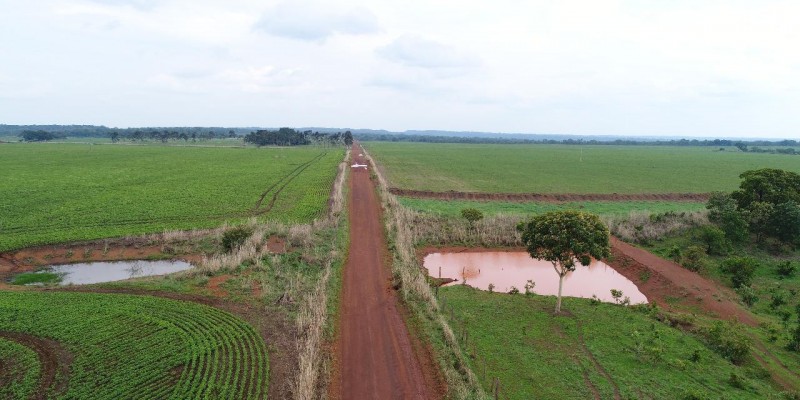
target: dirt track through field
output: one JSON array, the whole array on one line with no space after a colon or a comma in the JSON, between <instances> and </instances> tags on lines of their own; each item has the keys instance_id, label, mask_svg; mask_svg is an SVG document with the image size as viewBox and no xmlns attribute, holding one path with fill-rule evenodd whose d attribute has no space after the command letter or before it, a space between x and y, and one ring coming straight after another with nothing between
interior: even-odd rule
<instances>
[{"instance_id":1,"label":"dirt track through field","mask_svg":"<svg viewBox=\"0 0 800 400\"><path fill-rule=\"evenodd\" d=\"M435 397L422 366L432 364L417 359L412 341L401 314L397 298L391 286L391 274L387 264L388 254L382 225L380 204L368 170L354 168L351 175L349 207L350 245L348 258L344 269L339 342L337 354L337 367L331 391L331 397L343 399L429 399ZM354 163L366 164L360 146L353 146Z\"/></svg>"},{"instance_id":2,"label":"dirt track through field","mask_svg":"<svg viewBox=\"0 0 800 400\"><path fill-rule=\"evenodd\" d=\"M73 357L61 344L53 340L39 337L23 333L0 331L0 337L14 341L33 350L36 353L40 363L41 371L37 392L33 395L32 399L45 399L55 395L61 394L65 391L67 386L71 362Z\"/></svg>"}]
</instances>

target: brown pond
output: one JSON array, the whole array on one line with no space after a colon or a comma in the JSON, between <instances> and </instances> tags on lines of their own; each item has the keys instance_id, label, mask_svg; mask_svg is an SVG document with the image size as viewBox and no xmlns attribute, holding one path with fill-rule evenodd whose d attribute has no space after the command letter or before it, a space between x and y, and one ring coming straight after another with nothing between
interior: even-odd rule
<instances>
[{"instance_id":1,"label":"brown pond","mask_svg":"<svg viewBox=\"0 0 800 400\"><path fill-rule=\"evenodd\" d=\"M513 285L523 293L527 281L532 280L535 284L533 292L543 295L556 295L558 291L558 276L550 262L532 259L526 252L461 252L457 253L431 253L424 258L424 265L431 277L440 277L457 279L449 285L461 284L465 278L467 285L487 291L489 284L494 284L494 292L508 292ZM578 265L575 271L569 273L565 276L562 293L565 296L591 298L594 294L603 301L613 302L610 289L622 290L623 297L630 297L631 304L646 303L647 299L638 289L635 284L601 261L593 260L589 266Z\"/></svg>"}]
</instances>

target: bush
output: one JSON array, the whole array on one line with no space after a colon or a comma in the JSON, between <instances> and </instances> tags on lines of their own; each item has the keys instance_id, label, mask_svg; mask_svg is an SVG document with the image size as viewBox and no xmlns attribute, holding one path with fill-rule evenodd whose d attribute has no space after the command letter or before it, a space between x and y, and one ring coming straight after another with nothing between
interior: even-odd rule
<instances>
[{"instance_id":1,"label":"bush","mask_svg":"<svg viewBox=\"0 0 800 400\"><path fill-rule=\"evenodd\" d=\"M704 248L700 246L689 246L683 254L681 258L681 264L688 270L696 272L702 269L704 262L706 254Z\"/></svg>"},{"instance_id":2,"label":"bush","mask_svg":"<svg viewBox=\"0 0 800 400\"><path fill-rule=\"evenodd\" d=\"M531 280L528 280L525 285L524 287L525 291L525 295L528 296L534 294L533 290L535 287L535 282Z\"/></svg>"},{"instance_id":3,"label":"bush","mask_svg":"<svg viewBox=\"0 0 800 400\"><path fill-rule=\"evenodd\" d=\"M512 286L508 293L513 295L518 294L519 294L519 289L514 286Z\"/></svg>"},{"instance_id":4,"label":"bush","mask_svg":"<svg viewBox=\"0 0 800 400\"><path fill-rule=\"evenodd\" d=\"M742 302L748 306L748 307L752 307L759 299L755 291L752 287L748 286L741 286L736 289L736 292L740 295Z\"/></svg>"},{"instance_id":5,"label":"bush","mask_svg":"<svg viewBox=\"0 0 800 400\"><path fill-rule=\"evenodd\" d=\"M787 260L788 261L781 261L776 263L776 272L780 278L790 278L795 275L796 270L796 266L792 262Z\"/></svg>"},{"instance_id":6,"label":"bush","mask_svg":"<svg viewBox=\"0 0 800 400\"><path fill-rule=\"evenodd\" d=\"M731 276L731 280L733 288L738 288L744 286L748 286L751 284L753 276L758 265L755 259L748 257L731 257L724 261L721 266L721 270Z\"/></svg>"},{"instance_id":7,"label":"bush","mask_svg":"<svg viewBox=\"0 0 800 400\"><path fill-rule=\"evenodd\" d=\"M743 332L741 327L732 322L726 323L717 320L711 327L704 330L704 335L708 341L710 346L720 355L735 364L740 364L745 361L751 350L751 340L749 336Z\"/></svg>"},{"instance_id":8,"label":"bush","mask_svg":"<svg viewBox=\"0 0 800 400\"><path fill-rule=\"evenodd\" d=\"M227 252L231 252L241 246L253 233L253 229L248 227L243 226L239 226L228 230L223 234L222 239L222 243L223 247Z\"/></svg>"},{"instance_id":9,"label":"bush","mask_svg":"<svg viewBox=\"0 0 800 400\"><path fill-rule=\"evenodd\" d=\"M483 213L479 210L474 208L466 208L461 210L461 214L463 218L465 218L469 223L471 227L476 222L480 220L484 217Z\"/></svg>"},{"instance_id":10,"label":"bush","mask_svg":"<svg viewBox=\"0 0 800 400\"><path fill-rule=\"evenodd\" d=\"M727 255L732 249L731 241L726 236L725 232L719 228L709 225L707 225L700 228L697 234L699 240L703 242L706 246L708 254L715 255Z\"/></svg>"}]
</instances>

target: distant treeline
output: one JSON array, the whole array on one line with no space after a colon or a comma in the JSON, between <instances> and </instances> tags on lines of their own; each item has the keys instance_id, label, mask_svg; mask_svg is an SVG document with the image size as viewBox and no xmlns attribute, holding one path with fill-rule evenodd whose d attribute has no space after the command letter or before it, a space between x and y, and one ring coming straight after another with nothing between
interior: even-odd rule
<instances>
[{"instance_id":1,"label":"distant treeline","mask_svg":"<svg viewBox=\"0 0 800 400\"><path fill-rule=\"evenodd\" d=\"M307 130L302 132L291 128L283 128L276 130L259 130L248 134L244 137L244 141L259 146L289 146L314 144L333 145L351 145L353 136L350 131L331 133L322 133L315 131Z\"/></svg>"},{"instance_id":2,"label":"distant treeline","mask_svg":"<svg viewBox=\"0 0 800 400\"><path fill-rule=\"evenodd\" d=\"M647 140L626 139L604 140L568 139L559 140L551 139L528 139L495 137L435 136L424 135L357 133L353 136L358 140L369 141L444 143L504 144L555 144L578 145L653 145L676 146L693 146L726 147L735 146L746 152L761 152L795 154L794 149L763 149L756 146L779 147L777 146L795 147L800 146L800 142L792 140L769 141L765 140L747 141L724 139L703 140L695 139Z\"/></svg>"},{"instance_id":3,"label":"distant treeline","mask_svg":"<svg viewBox=\"0 0 800 400\"><path fill-rule=\"evenodd\" d=\"M333 145L352 144L352 135L349 131L345 132L325 133L310 130L300 131L289 128L282 128L275 130L253 130L249 128L213 128L191 127L163 128L127 128L123 129L93 126L75 125L66 126L54 125L40 125L24 126L0 125L0 136L18 136L21 141L34 142L62 139L69 137L78 138L110 138L112 142L129 141L133 142L158 141L165 143L172 141L194 142L215 139L221 139L243 137L245 142L261 146L273 145L278 146L289 146L314 144Z\"/></svg>"}]
</instances>

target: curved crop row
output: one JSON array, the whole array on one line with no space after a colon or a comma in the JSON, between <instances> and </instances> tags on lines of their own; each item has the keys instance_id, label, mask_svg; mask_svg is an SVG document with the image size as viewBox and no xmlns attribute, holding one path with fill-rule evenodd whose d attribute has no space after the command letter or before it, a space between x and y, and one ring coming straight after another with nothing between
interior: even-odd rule
<instances>
[{"instance_id":1,"label":"curved crop row","mask_svg":"<svg viewBox=\"0 0 800 400\"><path fill-rule=\"evenodd\" d=\"M14 341L5 339L0 335L0 365L2 368L0 371L0 398L14 399L29 398L36 390L38 381L40 377L40 363L35 352L27 347Z\"/></svg>"},{"instance_id":2,"label":"curved crop row","mask_svg":"<svg viewBox=\"0 0 800 400\"><path fill-rule=\"evenodd\" d=\"M193 303L145 296L58 292L0 292L0 331L19 332L58 340L73 354L68 387L58 398L71 399L89 398L98 399L136 398L141 399L182 399L193 398L224 399L259 399L267 397L268 363L264 342L252 327L234 315L211 307Z\"/></svg>"}]
</instances>

